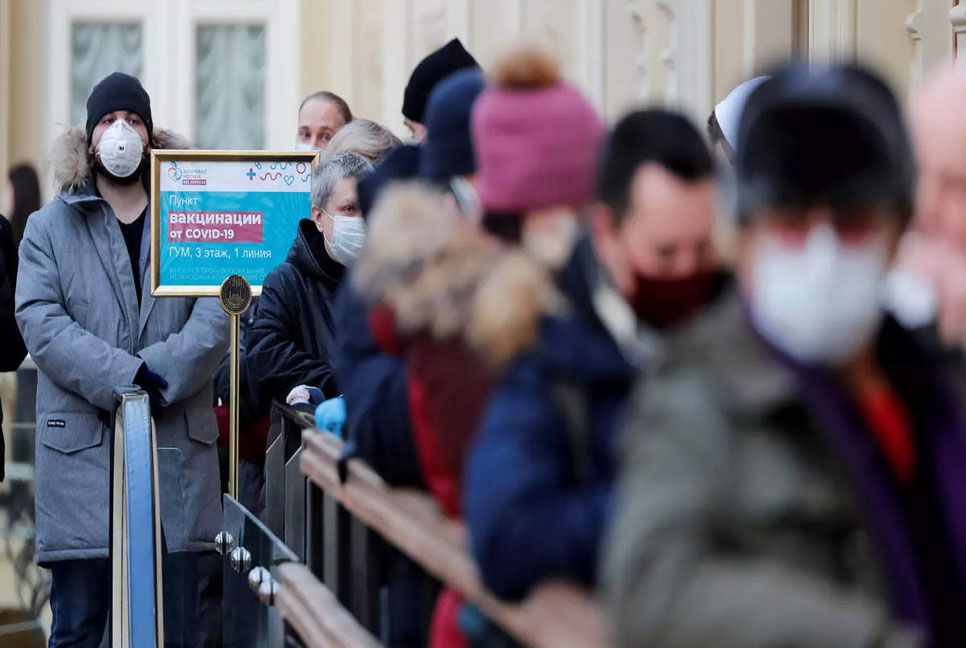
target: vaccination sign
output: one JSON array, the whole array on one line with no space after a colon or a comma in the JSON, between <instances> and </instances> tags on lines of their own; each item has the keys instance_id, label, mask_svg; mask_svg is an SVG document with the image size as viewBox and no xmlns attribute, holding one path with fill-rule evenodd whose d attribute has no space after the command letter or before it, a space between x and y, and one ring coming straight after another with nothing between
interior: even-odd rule
<instances>
[{"instance_id":1,"label":"vaccination sign","mask_svg":"<svg viewBox=\"0 0 966 648\"><path fill-rule=\"evenodd\" d=\"M248 281L254 295L259 295L266 275L284 260L296 235L299 220L310 217L311 174L319 156L313 152L165 151L152 152L152 294L156 296L217 296L222 282L231 275L240 275Z\"/></svg>"}]
</instances>

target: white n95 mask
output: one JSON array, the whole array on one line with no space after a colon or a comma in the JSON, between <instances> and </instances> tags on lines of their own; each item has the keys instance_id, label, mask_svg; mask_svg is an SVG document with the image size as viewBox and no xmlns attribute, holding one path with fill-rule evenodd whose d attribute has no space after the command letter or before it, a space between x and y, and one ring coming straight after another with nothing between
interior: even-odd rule
<instances>
[{"instance_id":1,"label":"white n95 mask","mask_svg":"<svg viewBox=\"0 0 966 648\"><path fill-rule=\"evenodd\" d=\"M887 267L886 248L881 238L856 245L842 244L829 224L812 227L802 248L789 248L771 235L759 242L750 306L752 318L759 332L774 345L802 363L838 366L852 357L875 336L883 316L881 301L883 280Z\"/></svg>"},{"instance_id":2,"label":"white n95 mask","mask_svg":"<svg viewBox=\"0 0 966 648\"><path fill-rule=\"evenodd\" d=\"M323 150L318 147L306 142L298 141L295 146L295 150L301 152L310 152L308 151L319 152Z\"/></svg>"},{"instance_id":3,"label":"white n95 mask","mask_svg":"<svg viewBox=\"0 0 966 648\"><path fill-rule=\"evenodd\" d=\"M332 240L325 239L330 253L335 261L347 267L352 265L361 252L366 237L366 225L364 219L359 217L336 215L334 216L325 211L326 216L332 219L334 226Z\"/></svg>"},{"instance_id":4,"label":"white n95 mask","mask_svg":"<svg viewBox=\"0 0 966 648\"><path fill-rule=\"evenodd\" d=\"M126 120L117 119L103 133L97 147L97 153L101 163L108 172L119 178L127 178L137 171L141 163L144 149L144 144L140 136Z\"/></svg>"}]
</instances>

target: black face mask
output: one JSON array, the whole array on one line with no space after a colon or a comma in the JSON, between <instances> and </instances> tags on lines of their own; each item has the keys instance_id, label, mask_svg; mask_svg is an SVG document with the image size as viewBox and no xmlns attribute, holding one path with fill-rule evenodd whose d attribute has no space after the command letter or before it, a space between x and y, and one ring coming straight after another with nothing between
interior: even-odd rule
<instances>
[{"instance_id":1,"label":"black face mask","mask_svg":"<svg viewBox=\"0 0 966 648\"><path fill-rule=\"evenodd\" d=\"M635 292L628 300L640 321L661 331L682 324L695 315L701 308L713 299L721 282L721 275L714 271L702 271L695 274L679 278L667 279L650 277L639 274L635 275Z\"/></svg>"}]
</instances>

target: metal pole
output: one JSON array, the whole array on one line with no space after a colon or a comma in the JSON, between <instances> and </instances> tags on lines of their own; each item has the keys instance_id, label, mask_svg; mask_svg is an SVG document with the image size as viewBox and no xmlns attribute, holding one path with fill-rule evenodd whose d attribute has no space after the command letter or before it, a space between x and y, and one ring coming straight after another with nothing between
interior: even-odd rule
<instances>
[{"instance_id":1,"label":"metal pole","mask_svg":"<svg viewBox=\"0 0 966 648\"><path fill-rule=\"evenodd\" d=\"M238 491L240 381L240 317L251 303L251 288L244 276L232 275L224 280L220 289L219 300L222 308L230 317L230 375L229 416L229 474L228 485L229 495L237 501Z\"/></svg>"},{"instance_id":2,"label":"metal pole","mask_svg":"<svg viewBox=\"0 0 966 648\"><path fill-rule=\"evenodd\" d=\"M229 475L228 486L229 494L237 500L238 496L239 429L240 391L240 314L230 314L230 330L230 382L229 415Z\"/></svg>"}]
</instances>

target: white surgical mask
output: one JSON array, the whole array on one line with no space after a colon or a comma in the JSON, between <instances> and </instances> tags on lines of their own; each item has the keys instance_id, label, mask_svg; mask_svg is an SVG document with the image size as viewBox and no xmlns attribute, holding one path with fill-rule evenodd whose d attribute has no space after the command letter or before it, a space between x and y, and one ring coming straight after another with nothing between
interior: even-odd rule
<instances>
[{"instance_id":1,"label":"white surgical mask","mask_svg":"<svg viewBox=\"0 0 966 648\"><path fill-rule=\"evenodd\" d=\"M295 146L295 151L311 151L318 152L323 150L307 142L298 141Z\"/></svg>"},{"instance_id":2,"label":"white surgical mask","mask_svg":"<svg viewBox=\"0 0 966 648\"><path fill-rule=\"evenodd\" d=\"M126 178L132 175L140 166L144 148L144 144L139 134L126 120L117 119L103 133L97 147L97 152L101 163L108 172L119 178Z\"/></svg>"},{"instance_id":3,"label":"white surgical mask","mask_svg":"<svg viewBox=\"0 0 966 648\"><path fill-rule=\"evenodd\" d=\"M360 217L332 215L323 209L323 213L333 221L334 226L332 240L325 239L328 248L331 255L336 262L348 267L352 265L361 252L366 237L366 227L364 219Z\"/></svg>"},{"instance_id":4,"label":"white surgical mask","mask_svg":"<svg viewBox=\"0 0 966 648\"><path fill-rule=\"evenodd\" d=\"M880 239L858 245L846 245L841 242L829 224L812 227L801 249L791 249L772 236L767 236L759 242L750 312L759 332L773 344L800 362L837 367L852 357L875 335L883 316L881 301L883 279L888 264L884 242Z\"/></svg>"}]
</instances>

